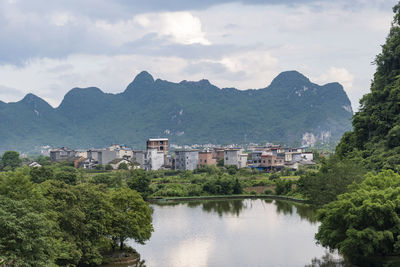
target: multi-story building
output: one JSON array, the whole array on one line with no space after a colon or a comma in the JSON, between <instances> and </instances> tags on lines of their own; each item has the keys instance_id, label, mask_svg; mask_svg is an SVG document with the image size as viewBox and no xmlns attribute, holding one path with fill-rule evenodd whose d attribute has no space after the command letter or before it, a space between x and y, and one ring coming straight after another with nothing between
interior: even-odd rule
<instances>
[{"instance_id":1,"label":"multi-story building","mask_svg":"<svg viewBox=\"0 0 400 267\"><path fill-rule=\"evenodd\" d=\"M129 160L132 160L133 156L133 150L129 148L128 148L124 145L114 144L109 147L106 149L112 151L116 151L117 155L117 158Z\"/></svg>"},{"instance_id":2,"label":"multi-story building","mask_svg":"<svg viewBox=\"0 0 400 267\"><path fill-rule=\"evenodd\" d=\"M175 151L175 162L174 166L175 170L195 170L197 167L199 163L199 151L197 150L179 150Z\"/></svg>"},{"instance_id":3,"label":"multi-story building","mask_svg":"<svg viewBox=\"0 0 400 267\"><path fill-rule=\"evenodd\" d=\"M238 168L242 168L247 166L247 154L244 154L242 149L226 149L224 152L224 166L235 166Z\"/></svg>"},{"instance_id":4,"label":"multi-story building","mask_svg":"<svg viewBox=\"0 0 400 267\"><path fill-rule=\"evenodd\" d=\"M213 151L205 150L207 151L202 151L198 152L198 165L201 166L211 165L215 165L217 164L217 160L214 156L214 155Z\"/></svg>"},{"instance_id":5,"label":"multi-story building","mask_svg":"<svg viewBox=\"0 0 400 267\"><path fill-rule=\"evenodd\" d=\"M50 151L50 158L51 162L69 161L74 161L75 157L76 151L68 148L69 147L62 147L60 148L54 149Z\"/></svg>"},{"instance_id":6,"label":"multi-story building","mask_svg":"<svg viewBox=\"0 0 400 267\"><path fill-rule=\"evenodd\" d=\"M158 151L157 148L148 148L145 153L144 164L144 169L147 170L159 170L164 164L165 160L165 156L163 152L162 151Z\"/></svg>"},{"instance_id":7,"label":"multi-story building","mask_svg":"<svg viewBox=\"0 0 400 267\"><path fill-rule=\"evenodd\" d=\"M87 158L88 158L90 162L96 162L96 164L103 165L105 165L109 163L115 159L118 158L117 151L113 151L106 149L91 149L87 151Z\"/></svg>"},{"instance_id":8,"label":"multi-story building","mask_svg":"<svg viewBox=\"0 0 400 267\"><path fill-rule=\"evenodd\" d=\"M169 148L168 142L168 138L156 138L152 139L148 139L146 144L146 148L149 149L157 149L157 151L162 152L163 152L164 156L164 161L163 165L168 165L168 158L167 160L168 152L168 146Z\"/></svg>"},{"instance_id":9,"label":"multi-story building","mask_svg":"<svg viewBox=\"0 0 400 267\"><path fill-rule=\"evenodd\" d=\"M268 170L279 170L283 168L284 168L284 159L283 157L279 157L276 155L262 154L261 158L261 162L260 166Z\"/></svg>"}]
</instances>

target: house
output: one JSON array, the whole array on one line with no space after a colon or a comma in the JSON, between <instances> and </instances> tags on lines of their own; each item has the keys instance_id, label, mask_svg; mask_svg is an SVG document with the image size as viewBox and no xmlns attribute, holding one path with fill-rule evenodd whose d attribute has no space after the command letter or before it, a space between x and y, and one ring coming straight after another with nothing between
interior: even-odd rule
<instances>
[{"instance_id":1,"label":"house","mask_svg":"<svg viewBox=\"0 0 400 267\"><path fill-rule=\"evenodd\" d=\"M224 166L235 166L238 168L242 168L247 166L247 154L244 154L242 149L236 149L232 148L234 149L226 149L224 152Z\"/></svg>"},{"instance_id":2,"label":"house","mask_svg":"<svg viewBox=\"0 0 400 267\"><path fill-rule=\"evenodd\" d=\"M131 162L129 160L121 158L116 158L118 159L115 159L109 163L112 167L115 170L119 169L119 166L123 163L125 163L128 167L128 169L131 169L132 167Z\"/></svg>"},{"instance_id":3,"label":"house","mask_svg":"<svg viewBox=\"0 0 400 267\"><path fill-rule=\"evenodd\" d=\"M261 164L261 159L262 151L254 151L250 153L251 157L251 160L252 166L257 167Z\"/></svg>"},{"instance_id":4,"label":"house","mask_svg":"<svg viewBox=\"0 0 400 267\"><path fill-rule=\"evenodd\" d=\"M287 162L285 163L285 167L289 168L293 170L297 170L302 166L313 166L317 164L313 161L301 160L300 161L292 162Z\"/></svg>"},{"instance_id":5,"label":"house","mask_svg":"<svg viewBox=\"0 0 400 267\"><path fill-rule=\"evenodd\" d=\"M42 165L36 162L33 162L28 165L30 167L42 167Z\"/></svg>"},{"instance_id":6,"label":"house","mask_svg":"<svg viewBox=\"0 0 400 267\"><path fill-rule=\"evenodd\" d=\"M268 154L264 153L266 154L262 154L261 158L261 162L260 167L262 167L267 170L279 170L284 168L284 158L276 155L272 155Z\"/></svg>"},{"instance_id":7,"label":"house","mask_svg":"<svg viewBox=\"0 0 400 267\"><path fill-rule=\"evenodd\" d=\"M67 161L74 161L76 151L74 150L72 150L67 147L63 147L55 149L54 149L50 151L50 159L52 163L56 162Z\"/></svg>"},{"instance_id":8,"label":"house","mask_svg":"<svg viewBox=\"0 0 400 267\"><path fill-rule=\"evenodd\" d=\"M291 152L285 152L285 162L293 162L300 161L302 158L302 153L300 152L295 151Z\"/></svg>"},{"instance_id":9,"label":"house","mask_svg":"<svg viewBox=\"0 0 400 267\"><path fill-rule=\"evenodd\" d=\"M117 151L113 151L106 149L91 149L87 151L87 158L90 159L90 162L97 162L97 164L101 165L105 165L117 158Z\"/></svg>"},{"instance_id":10,"label":"house","mask_svg":"<svg viewBox=\"0 0 400 267\"><path fill-rule=\"evenodd\" d=\"M313 152L302 152L301 155L302 160L308 161L312 161L314 160L313 157L314 156Z\"/></svg>"},{"instance_id":11,"label":"house","mask_svg":"<svg viewBox=\"0 0 400 267\"><path fill-rule=\"evenodd\" d=\"M156 148L148 148L146 151L144 161L144 169L147 170L159 170L164 164L165 160L165 156L164 152L159 150Z\"/></svg>"},{"instance_id":12,"label":"house","mask_svg":"<svg viewBox=\"0 0 400 267\"><path fill-rule=\"evenodd\" d=\"M199 163L199 151L197 150L179 150L175 151L175 164L174 169L177 170L195 170L197 167Z\"/></svg>"},{"instance_id":13,"label":"house","mask_svg":"<svg viewBox=\"0 0 400 267\"><path fill-rule=\"evenodd\" d=\"M221 160L224 160L224 152L225 150L221 148L214 148L213 151L213 156L216 160L217 162Z\"/></svg>"},{"instance_id":14,"label":"house","mask_svg":"<svg viewBox=\"0 0 400 267\"><path fill-rule=\"evenodd\" d=\"M141 167L143 169L144 169L145 159L146 152L143 150L134 150L133 153L133 161L134 163L138 163Z\"/></svg>"},{"instance_id":15,"label":"house","mask_svg":"<svg viewBox=\"0 0 400 267\"><path fill-rule=\"evenodd\" d=\"M133 150L129 148L128 148L124 145L114 144L110 146L106 149L112 151L116 151L117 157L122 159L123 158L129 160L131 160L133 157Z\"/></svg>"},{"instance_id":16,"label":"house","mask_svg":"<svg viewBox=\"0 0 400 267\"><path fill-rule=\"evenodd\" d=\"M148 139L146 144L146 148L149 149L157 149L158 152L163 152L164 156L164 161L163 165L167 165L168 161L167 159L168 153L168 138L157 138L153 139Z\"/></svg>"},{"instance_id":17,"label":"house","mask_svg":"<svg viewBox=\"0 0 400 267\"><path fill-rule=\"evenodd\" d=\"M213 151L205 150L207 151L202 151L198 152L198 165L201 166L212 165L216 165L217 163L217 161L214 155Z\"/></svg>"}]
</instances>

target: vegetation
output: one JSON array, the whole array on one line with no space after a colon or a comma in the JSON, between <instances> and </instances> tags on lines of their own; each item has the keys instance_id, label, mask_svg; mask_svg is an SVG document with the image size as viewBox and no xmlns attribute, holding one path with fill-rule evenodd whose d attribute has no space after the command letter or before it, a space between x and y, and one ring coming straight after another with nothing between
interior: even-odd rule
<instances>
[{"instance_id":1,"label":"vegetation","mask_svg":"<svg viewBox=\"0 0 400 267\"><path fill-rule=\"evenodd\" d=\"M388 258L393 257L397 259L395 264L388 264L388 266L398 266L400 253L400 226L399 222L400 210L399 206L400 192L400 124L400 24L400 3L393 8L395 14L390 32L380 54L376 58L375 62L377 69L371 87L371 92L365 95L360 102L360 111L353 116L353 131L345 133L336 149L336 156L324 163L318 173L306 175L299 180L299 190L313 201L320 204L329 203L321 208L318 216L321 223L316 237L321 244L332 249L337 249L350 260L361 265L373 262L380 262L374 265L384 265Z\"/></svg>"},{"instance_id":2,"label":"vegetation","mask_svg":"<svg viewBox=\"0 0 400 267\"><path fill-rule=\"evenodd\" d=\"M386 256L391 255L399 255L400 241L400 175L390 170L386 170L376 175L369 173L361 184L355 184L350 187L350 191L339 196L337 201L332 202L323 207L320 211L318 217L322 223L316 236L319 242L324 246L337 249L353 261L364 261L365 257L369 258Z\"/></svg>"},{"instance_id":3,"label":"vegetation","mask_svg":"<svg viewBox=\"0 0 400 267\"><path fill-rule=\"evenodd\" d=\"M400 172L400 107L399 103L400 95L400 67L398 63L400 59L400 29L399 25L400 21L400 6L398 3L393 9L395 13L394 20L385 44L382 47L382 52L376 57L375 62L377 68L371 86L371 92L363 96L360 102L360 110L353 116L353 131L345 133L336 149L337 154L342 158L358 158L367 169L378 171L382 169L391 169Z\"/></svg>"},{"instance_id":4,"label":"vegetation","mask_svg":"<svg viewBox=\"0 0 400 267\"><path fill-rule=\"evenodd\" d=\"M38 168L21 167L11 171L0 172L0 259L4 260L6 264L13 266L56 266L98 265L103 262L105 254L117 247L124 250L124 241L129 238L141 243L149 239L153 230L152 225L152 211L139 193L119 182L117 177L107 184L99 183L105 176L91 176L73 168L57 164Z\"/></svg>"}]
</instances>

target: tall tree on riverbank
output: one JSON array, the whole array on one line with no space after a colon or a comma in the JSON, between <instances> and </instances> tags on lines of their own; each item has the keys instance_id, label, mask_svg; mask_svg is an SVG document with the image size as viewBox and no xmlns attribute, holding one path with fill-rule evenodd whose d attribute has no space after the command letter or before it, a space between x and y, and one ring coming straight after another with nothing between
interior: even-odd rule
<instances>
[{"instance_id":1,"label":"tall tree on riverbank","mask_svg":"<svg viewBox=\"0 0 400 267\"><path fill-rule=\"evenodd\" d=\"M111 235L114 242L119 242L120 251L122 250L124 245L125 240L129 238L133 239L137 242L142 244L151 237L151 233L153 232L152 219L152 211L148 204L143 199L139 193L128 188L121 187L115 190L110 193L110 201L112 209Z\"/></svg>"}]
</instances>

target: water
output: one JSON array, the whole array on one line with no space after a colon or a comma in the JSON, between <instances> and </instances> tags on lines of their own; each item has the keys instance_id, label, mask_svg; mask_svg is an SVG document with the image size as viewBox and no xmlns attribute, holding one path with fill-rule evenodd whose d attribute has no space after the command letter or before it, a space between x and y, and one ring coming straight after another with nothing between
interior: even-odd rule
<instances>
[{"instance_id":1,"label":"water","mask_svg":"<svg viewBox=\"0 0 400 267\"><path fill-rule=\"evenodd\" d=\"M315 212L307 206L288 202L257 199L253 200L247 199L245 200L224 200L152 205L154 211L153 218L154 232L150 240L144 245L137 244L132 241L127 243L138 251L148 267L159 266L172 266L176 267L225 266L302 266L309 265L317 259L324 261L327 255L327 250L316 244L314 236L317 231L319 223L315 220Z\"/></svg>"}]
</instances>

